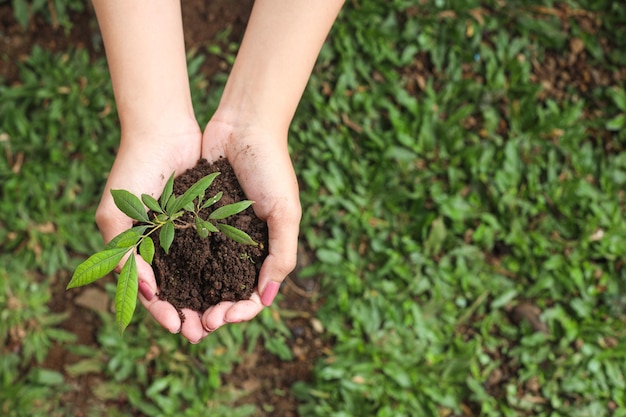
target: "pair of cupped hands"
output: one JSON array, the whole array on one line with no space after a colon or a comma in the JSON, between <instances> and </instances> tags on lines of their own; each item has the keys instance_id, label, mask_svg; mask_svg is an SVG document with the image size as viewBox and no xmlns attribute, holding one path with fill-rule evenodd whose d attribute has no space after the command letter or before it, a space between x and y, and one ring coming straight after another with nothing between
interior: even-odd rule
<instances>
[{"instance_id":1,"label":"pair of cupped hands","mask_svg":"<svg viewBox=\"0 0 626 417\"><path fill-rule=\"evenodd\" d=\"M284 279L295 268L300 217L301 213L297 181L288 151L286 133L270 131L249 125L239 126L217 120L213 117L202 133L197 122L193 121L172 129L146 129L130 132L122 130L120 147L108 178L102 198L96 213L96 222L106 242L133 225L133 221L116 207L110 194L110 189L125 189L136 195L147 193L158 199L168 177L174 172L178 175L195 166L201 157L211 162L223 157L228 159L248 199L255 201L253 208L257 217L267 222L269 234L269 253L261 268L258 285L250 299L236 302L222 302L204 311L183 310L185 318L182 322L178 312L170 303L159 299L157 285L152 268L140 256L136 255L139 283L139 299L155 320L172 333L179 333L192 343L197 343L224 324L251 320L265 307L271 305Z\"/></svg>"}]
</instances>

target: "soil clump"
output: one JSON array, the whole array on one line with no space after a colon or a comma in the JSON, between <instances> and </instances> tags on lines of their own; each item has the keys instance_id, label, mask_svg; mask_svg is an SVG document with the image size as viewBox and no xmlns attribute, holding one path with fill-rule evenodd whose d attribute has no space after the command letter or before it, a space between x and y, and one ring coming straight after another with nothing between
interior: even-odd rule
<instances>
[{"instance_id":1,"label":"soil clump","mask_svg":"<svg viewBox=\"0 0 626 417\"><path fill-rule=\"evenodd\" d=\"M241 212L222 221L249 234L258 246L237 243L222 233L212 233L206 238L201 238L194 227L176 229L174 240L167 255L158 243L158 237L154 237L156 249L153 265L157 282L160 290L159 297L179 309L187 308L201 312L222 301L235 301L249 299L257 285L260 268L267 254L268 242L267 224L255 216L252 206ZM179 197L192 185L205 176L214 172L220 172L206 193L207 198L223 191L223 197L214 205L199 212L205 220L210 213L219 207L246 199L232 168L226 159L220 159L213 164L201 159L196 167L185 172L174 180L174 194ZM194 221L192 213L185 213L180 219L193 225Z\"/></svg>"}]
</instances>

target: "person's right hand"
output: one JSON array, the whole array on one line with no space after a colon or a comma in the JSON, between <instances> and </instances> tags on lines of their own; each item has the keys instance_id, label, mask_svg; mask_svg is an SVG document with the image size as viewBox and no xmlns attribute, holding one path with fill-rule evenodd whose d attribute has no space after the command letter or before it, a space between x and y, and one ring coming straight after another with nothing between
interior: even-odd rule
<instances>
[{"instance_id":1,"label":"person's right hand","mask_svg":"<svg viewBox=\"0 0 626 417\"><path fill-rule=\"evenodd\" d=\"M133 221L117 208L110 193L110 189L124 189L138 196L144 193L149 194L158 199L169 176L174 172L178 175L195 166L200 157L202 135L198 125L190 123L188 128L171 133L162 130L158 132L142 132L141 134L123 135L116 158L108 178L102 198L96 213L96 222L106 243L120 233L132 227ZM197 343L207 334L202 327L198 313L184 311L186 319L182 324L177 310L169 303L159 299L157 285L152 268L139 256L135 254L139 279L139 299L155 320L172 333L181 332L191 343Z\"/></svg>"}]
</instances>

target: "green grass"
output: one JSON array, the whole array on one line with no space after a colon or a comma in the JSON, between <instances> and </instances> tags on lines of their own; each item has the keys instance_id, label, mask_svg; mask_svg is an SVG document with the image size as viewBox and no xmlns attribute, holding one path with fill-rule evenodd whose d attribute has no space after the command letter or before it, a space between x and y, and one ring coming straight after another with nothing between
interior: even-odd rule
<instances>
[{"instance_id":1,"label":"green grass","mask_svg":"<svg viewBox=\"0 0 626 417\"><path fill-rule=\"evenodd\" d=\"M623 133L603 134L618 152L606 153L603 142L590 133L607 121L584 117L600 101L602 114L620 117L616 89L598 88L585 98L573 91L567 100L538 99L542 86L532 80L532 61L549 53L566 53L568 34L550 18L540 19L526 7L514 4L476 17L476 3L450 14L446 6L415 8L412 2L394 2L394 7L367 1L344 13L322 58L294 131L293 149L304 185L303 235L320 260L307 273L323 277L324 303L319 315L336 342L331 356L317 365L315 382L296 386L303 401L302 415L336 416L461 415L467 407L482 415L619 415L624 403L623 296L624 274L621 256L625 237L623 184L626 179ZM535 332L528 322L514 323L511 311L527 302L538 308L550 333ZM415 52L426 69L424 91L408 95L409 76L416 74ZM585 44L593 62L613 71L620 64L593 53L594 45ZM413 7L414 19L405 20L406 7ZM414 65L412 73L397 69ZM611 14L599 16L611 24ZM489 381L501 375L495 388ZM625 9L613 10L623 18Z\"/></svg>"},{"instance_id":2,"label":"green grass","mask_svg":"<svg viewBox=\"0 0 626 417\"><path fill-rule=\"evenodd\" d=\"M624 81L592 84L584 92L573 79L555 93L537 79L537 69L551 57L569 58L571 37L583 40L586 68L617 75L624 64L624 40L615 34L626 19L626 7L618 2L469 2L363 1L348 2L324 49L292 127L290 145L303 192L302 242L317 258L301 275L321 279L319 319L333 348L315 364L313 380L294 385L302 416L626 416L625 279L623 252L626 242L623 190L626 174ZM77 345L56 324L65 317L48 314L49 279L63 279L84 256L102 245L92 218L119 136L105 63L78 52L55 56L36 48L22 67L20 86L0 86L0 148L0 250L0 319L0 410L7 415L63 415L76 412L69 403L62 410L54 399L73 390L62 374L39 366L54 342L82 358L65 372L73 378L101 373L87 415L123 415L129 410L141 415L255 415L254 406L230 406L245 393L223 385L221 375L228 374L257 341L283 360L293 359L285 341L292 337L289 330L268 311L252 323L224 328L196 347L164 333L141 311L124 338L118 336L111 314L102 314L97 349ZM194 98L201 123L207 120L217 102L225 77L213 79L208 100L205 93L208 81L197 73L202 57L190 59Z\"/></svg>"},{"instance_id":3,"label":"green grass","mask_svg":"<svg viewBox=\"0 0 626 417\"><path fill-rule=\"evenodd\" d=\"M27 28L30 25L35 25L35 18L38 17L55 28L62 27L67 34L73 26L71 12L82 12L85 8L85 3L79 0L10 0L14 17L23 28ZM9 3L9 0L0 0L0 4L5 3Z\"/></svg>"}]
</instances>

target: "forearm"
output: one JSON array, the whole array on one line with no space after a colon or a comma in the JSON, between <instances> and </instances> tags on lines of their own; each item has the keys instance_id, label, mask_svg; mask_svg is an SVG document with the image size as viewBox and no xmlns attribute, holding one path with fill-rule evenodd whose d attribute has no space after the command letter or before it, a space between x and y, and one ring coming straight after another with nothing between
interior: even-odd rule
<instances>
[{"instance_id":1,"label":"forearm","mask_svg":"<svg viewBox=\"0 0 626 417\"><path fill-rule=\"evenodd\" d=\"M194 117L187 72L180 4L180 0L94 0L93 2L105 45L122 131L130 135L143 134L156 130L169 131L174 128L183 130L188 126L193 126Z\"/></svg>"},{"instance_id":2,"label":"forearm","mask_svg":"<svg viewBox=\"0 0 626 417\"><path fill-rule=\"evenodd\" d=\"M254 123L269 131L285 135L292 119L322 45L343 3L343 0L256 0L241 47L228 81L218 111L218 119L227 121L232 124L246 124Z\"/></svg>"}]
</instances>

